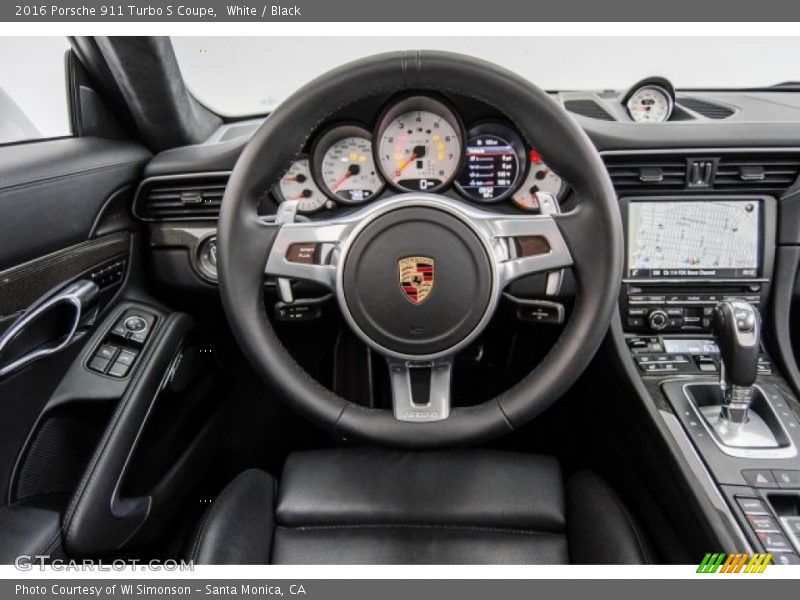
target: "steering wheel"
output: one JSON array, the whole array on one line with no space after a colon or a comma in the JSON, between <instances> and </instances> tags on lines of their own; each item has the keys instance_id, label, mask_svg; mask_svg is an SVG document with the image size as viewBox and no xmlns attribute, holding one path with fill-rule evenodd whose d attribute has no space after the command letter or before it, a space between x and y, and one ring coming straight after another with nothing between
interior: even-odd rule
<instances>
[{"instance_id":1,"label":"steering wheel","mask_svg":"<svg viewBox=\"0 0 800 600\"><path fill-rule=\"evenodd\" d=\"M621 283L623 247L621 220L615 194L601 158L586 134L559 104L530 82L493 64L452 53L422 51L383 54L349 63L315 79L287 99L268 117L244 149L229 179L218 222L219 284L224 308L236 339L257 372L290 406L340 437L405 448L437 448L479 443L512 431L532 419L561 396L591 361L609 326ZM456 93L491 104L513 122L530 147L536 147L550 166L570 183L577 198L576 208L558 215L504 215L482 210L437 194L406 193L379 200L339 219L284 223L258 216L258 198L281 177L317 128L334 112L367 96L392 94L406 91ZM505 393L476 406L451 408L450 389L453 355L481 334L494 312L505 286L519 277L571 267L577 287L574 308L557 343L532 372ZM282 346L267 316L263 298L264 275L317 282L333 291L348 325L364 342L387 359L392 390L393 411L363 407L341 398L309 376ZM424 301L410 301L400 284L399 270L410 265L434 280Z\"/></svg>"}]
</instances>

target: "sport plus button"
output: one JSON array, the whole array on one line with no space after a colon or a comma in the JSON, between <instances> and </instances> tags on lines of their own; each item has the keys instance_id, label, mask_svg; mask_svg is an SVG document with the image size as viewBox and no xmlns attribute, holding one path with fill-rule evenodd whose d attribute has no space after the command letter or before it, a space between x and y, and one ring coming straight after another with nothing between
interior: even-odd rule
<instances>
[{"instance_id":1,"label":"sport plus button","mask_svg":"<svg viewBox=\"0 0 800 600\"><path fill-rule=\"evenodd\" d=\"M780 528L775 520L768 516L747 515L747 519L755 532L781 532Z\"/></svg>"}]
</instances>

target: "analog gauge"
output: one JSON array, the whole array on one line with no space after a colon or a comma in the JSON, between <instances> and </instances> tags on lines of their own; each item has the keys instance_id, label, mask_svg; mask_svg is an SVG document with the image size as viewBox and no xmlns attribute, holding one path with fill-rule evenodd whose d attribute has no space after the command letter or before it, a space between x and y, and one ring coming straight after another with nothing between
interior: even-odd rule
<instances>
[{"instance_id":1,"label":"analog gauge","mask_svg":"<svg viewBox=\"0 0 800 600\"><path fill-rule=\"evenodd\" d=\"M537 212L541 212L541 205L538 193L543 192L553 194L557 199L561 193L564 186L562 178L545 164L536 150L529 150L530 165L527 177L521 186L512 196L512 201L519 207L525 210Z\"/></svg>"},{"instance_id":2,"label":"analog gauge","mask_svg":"<svg viewBox=\"0 0 800 600\"><path fill-rule=\"evenodd\" d=\"M377 170L374 159L370 132L361 127L352 125L337 126L322 136L317 143L313 155L313 160L316 175L321 187L329 197L345 203L361 203L377 196L383 190L384 182Z\"/></svg>"},{"instance_id":3,"label":"analog gauge","mask_svg":"<svg viewBox=\"0 0 800 600\"><path fill-rule=\"evenodd\" d=\"M462 159L462 128L455 114L442 103L427 97L420 96L408 98L396 104L387 111L379 122L376 151L381 170L388 181L401 190L410 191L436 191L450 183L457 174Z\"/></svg>"},{"instance_id":4,"label":"analog gauge","mask_svg":"<svg viewBox=\"0 0 800 600\"><path fill-rule=\"evenodd\" d=\"M293 200L299 200L298 211L304 213L310 213L320 209L330 202L317 186L312 177L308 157L301 157L294 161L291 167L281 179L276 187L276 195L280 201Z\"/></svg>"},{"instance_id":5,"label":"analog gauge","mask_svg":"<svg viewBox=\"0 0 800 600\"><path fill-rule=\"evenodd\" d=\"M460 192L470 199L485 202L497 201L507 197L512 193L518 183L524 169L525 153L524 146L519 136L507 126L497 123L487 123L475 127L468 133L464 161L455 185Z\"/></svg>"},{"instance_id":6,"label":"analog gauge","mask_svg":"<svg viewBox=\"0 0 800 600\"><path fill-rule=\"evenodd\" d=\"M654 85L644 85L633 92L628 99L626 105L629 114L633 121L640 123L659 123L668 120L671 115L674 105L672 97L667 90L660 86Z\"/></svg>"}]
</instances>

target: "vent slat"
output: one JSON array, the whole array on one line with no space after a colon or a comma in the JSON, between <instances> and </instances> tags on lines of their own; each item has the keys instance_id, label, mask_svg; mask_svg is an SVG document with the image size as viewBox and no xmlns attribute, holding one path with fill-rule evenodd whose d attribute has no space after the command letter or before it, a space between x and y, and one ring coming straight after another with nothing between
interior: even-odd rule
<instances>
[{"instance_id":1,"label":"vent slat","mask_svg":"<svg viewBox=\"0 0 800 600\"><path fill-rule=\"evenodd\" d=\"M687 165L685 159L668 156L610 156L604 157L607 169L615 188L623 190L627 193L636 191L655 190L673 191L681 189L685 185Z\"/></svg>"},{"instance_id":2,"label":"vent slat","mask_svg":"<svg viewBox=\"0 0 800 600\"><path fill-rule=\"evenodd\" d=\"M731 155L721 156L717 168L714 184L714 189L723 190L783 191L794 183L800 173L800 155L792 155L778 153L753 156Z\"/></svg>"},{"instance_id":3,"label":"vent slat","mask_svg":"<svg viewBox=\"0 0 800 600\"><path fill-rule=\"evenodd\" d=\"M184 220L217 218L227 183L227 176L204 177L199 175L197 179L183 178L179 181L157 180L146 182L139 194L138 203L140 215L145 219L156 220L180 219Z\"/></svg>"},{"instance_id":4,"label":"vent slat","mask_svg":"<svg viewBox=\"0 0 800 600\"><path fill-rule=\"evenodd\" d=\"M733 115L736 112L731 108L708 101L690 97L682 97L677 100L678 104L710 119L724 119Z\"/></svg>"},{"instance_id":5,"label":"vent slat","mask_svg":"<svg viewBox=\"0 0 800 600\"><path fill-rule=\"evenodd\" d=\"M565 100L564 105L567 110L576 114L595 119L609 121L613 121L616 119L597 102L591 99L583 99L581 100Z\"/></svg>"},{"instance_id":6,"label":"vent slat","mask_svg":"<svg viewBox=\"0 0 800 600\"><path fill-rule=\"evenodd\" d=\"M782 192L796 182L800 173L800 153L778 152L754 153L721 153L717 156L665 155L609 155L604 157L607 170L615 187L628 193L635 191L646 192L656 192L660 190L693 190L701 189L716 191ZM699 161L705 163L712 161L716 165L706 186L700 187L694 182L689 186L688 168Z\"/></svg>"}]
</instances>

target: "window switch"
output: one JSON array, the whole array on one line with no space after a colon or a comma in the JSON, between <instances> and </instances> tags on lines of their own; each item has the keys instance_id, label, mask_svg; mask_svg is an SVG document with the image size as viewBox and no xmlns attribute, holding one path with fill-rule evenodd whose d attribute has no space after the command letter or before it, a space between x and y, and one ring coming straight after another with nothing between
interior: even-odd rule
<instances>
[{"instance_id":1,"label":"window switch","mask_svg":"<svg viewBox=\"0 0 800 600\"><path fill-rule=\"evenodd\" d=\"M130 365L121 363L118 359L111 367L107 374L115 377L125 377L130 369Z\"/></svg>"},{"instance_id":2,"label":"window switch","mask_svg":"<svg viewBox=\"0 0 800 600\"><path fill-rule=\"evenodd\" d=\"M111 360L100 356L96 356L92 358L89 364L89 368L94 371L104 374Z\"/></svg>"},{"instance_id":3,"label":"window switch","mask_svg":"<svg viewBox=\"0 0 800 600\"><path fill-rule=\"evenodd\" d=\"M138 353L131 351L127 350L123 350L117 358L115 362L126 365L132 365Z\"/></svg>"},{"instance_id":4,"label":"window switch","mask_svg":"<svg viewBox=\"0 0 800 600\"><path fill-rule=\"evenodd\" d=\"M96 357L100 357L104 358L108 360L112 360L117 352L119 348L115 346L108 344L104 344L100 346L95 354Z\"/></svg>"}]
</instances>

